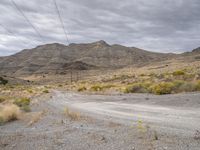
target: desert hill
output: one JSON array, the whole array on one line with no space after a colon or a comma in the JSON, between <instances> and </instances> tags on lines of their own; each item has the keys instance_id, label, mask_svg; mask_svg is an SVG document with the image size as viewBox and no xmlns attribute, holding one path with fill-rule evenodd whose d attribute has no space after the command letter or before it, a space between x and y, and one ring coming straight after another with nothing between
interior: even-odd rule
<instances>
[{"instance_id":1,"label":"desert hill","mask_svg":"<svg viewBox=\"0 0 200 150\"><path fill-rule=\"evenodd\" d=\"M63 73L69 71L70 69L77 70L85 70L105 68L113 69L118 68L122 68L127 66L138 65L144 65L153 62L161 61L169 59L178 57L180 55L174 54L168 54L151 52L143 50L138 48L132 47L127 47L120 45L114 44L116 45L110 45L104 41L98 41L93 43L81 44L71 44L67 46L62 44L55 43L51 44L42 45L32 49L27 49L13 55L5 57L0 57L0 74L23 75L37 74L52 73ZM195 51L190 53L196 53Z\"/></svg>"}]
</instances>

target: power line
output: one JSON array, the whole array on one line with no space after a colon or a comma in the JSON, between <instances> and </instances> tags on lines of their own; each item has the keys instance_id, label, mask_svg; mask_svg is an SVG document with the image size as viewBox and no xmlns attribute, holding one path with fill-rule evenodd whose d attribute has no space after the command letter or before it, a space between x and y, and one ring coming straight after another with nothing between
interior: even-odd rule
<instances>
[{"instance_id":1,"label":"power line","mask_svg":"<svg viewBox=\"0 0 200 150\"><path fill-rule=\"evenodd\" d=\"M66 39L69 45L69 40L66 29L65 28L63 21L61 17L61 16L58 6L56 2L56 0L53 0L55 5L55 6L58 16L59 19L64 32Z\"/></svg>"},{"instance_id":2,"label":"power line","mask_svg":"<svg viewBox=\"0 0 200 150\"><path fill-rule=\"evenodd\" d=\"M17 38L18 34L17 36L16 34L7 28L2 24L0 23L1 28L2 28L8 33L12 36L18 39L18 36ZM24 42L27 46L28 44L27 43L23 41L23 44ZM30 39L30 38L28 39L32 41L34 39ZM36 42L40 42L35 40L34 40Z\"/></svg>"},{"instance_id":3,"label":"power line","mask_svg":"<svg viewBox=\"0 0 200 150\"><path fill-rule=\"evenodd\" d=\"M26 16L20 7L16 4L14 0L11 0L12 3L21 14L29 24L35 31L42 40L44 41L44 40L40 33L37 29Z\"/></svg>"},{"instance_id":4,"label":"power line","mask_svg":"<svg viewBox=\"0 0 200 150\"><path fill-rule=\"evenodd\" d=\"M16 38L17 39L19 38L11 31L1 24L0 25L1 27L12 36ZM28 45L28 44L23 41L24 44Z\"/></svg>"},{"instance_id":5,"label":"power line","mask_svg":"<svg viewBox=\"0 0 200 150\"><path fill-rule=\"evenodd\" d=\"M1 24L0 25L4 30L10 34L13 34L11 35L15 36L13 32L9 30L4 26Z\"/></svg>"}]
</instances>

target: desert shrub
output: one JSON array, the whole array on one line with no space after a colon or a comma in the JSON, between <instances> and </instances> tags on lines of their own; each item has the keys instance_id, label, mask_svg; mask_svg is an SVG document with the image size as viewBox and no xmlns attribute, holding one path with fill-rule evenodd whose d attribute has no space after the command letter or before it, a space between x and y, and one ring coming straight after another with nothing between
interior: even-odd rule
<instances>
[{"instance_id":1,"label":"desert shrub","mask_svg":"<svg viewBox=\"0 0 200 150\"><path fill-rule=\"evenodd\" d=\"M185 80L190 81L194 79L196 75L194 74L188 74L190 73L186 74L183 76L183 80Z\"/></svg>"},{"instance_id":2,"label":"desert shrub","mask_svg":"<svg viewBox=\"0 0 200 150\"><path fill-rule=\"evenodd\" d=\"M102 86L98 85L95 85L91 87L90 90L98 92L96 91L102 91L103 90Z\"/></svg>"},{"instance_id":3,"label":"desert shrub","mask_svg":"<svg viewBox=\"0 0 200 150\"><path fill-rule=\"evenodd\" d=\"M157 75L155 73L151 73L147 76L154 77Z\"/></svg>"},{"instance_id":4,"label":"desert shrub","mask_svg":"<svg viewBox=\"0 0 200 150\"><path fill-rule=\"evenodd\" d=\"M172 73L174 76L178 76L185 75L185 72L182 70L179 70L175 71Z\"/></svg>"},{"instance_id":5,"label":"desert shrub","mask_svg":"<svg viewBox=\"0 0 200 150\"><path fill-rule=\"evenodd\" d=\"M4 102L6 100L5 97L0 97L0 103Z\"/></svg>"},{"instance_id":6,"label":"desert shrub","mask_svg":"<svg viewBox=\"0 0 200 150\"><path fill-rule=\"evenodd\" d=\"M144 77L146 75L143 73L139 75L142 77Z\"/></svg>"},{"instance_id":7,"label":"desert shrub","mask_svg":"<svg viewBox=\"0 0 200 150\"><path fill-rule=\"evenodd\" d=\"M191 92L196 90L196 89L195 85L191 82L188 82L180 80L176 80L172 82L174 84L173 91L173 92L177 93L182 92Z\"/></svg>"},{"instance_id":8,"label":"desert shrub","mask_svg":"<svg viewBox=\"0 0 200 150\"><path fill-rule=\"evenodd\" d=\"M64 111L64 115L70 118L70 120L76 121L81 119L81 116L79 112L74 112L68 109L70 108L66 107L65 107Z\"/></svg>"},{"instance_id":9,"label":"desert shrub","mask_svg":"<svg viewBox=\"0 0 200 150\"><path fill-rule=\"evenodd\" d=\"M26 90L30 93L33 93L33 90L31 89Z\"/></svg>"},{"instance_id":10,"label":"desert shrub","mask_svg":"<svg viewBox=\"0 0 200 150\"><path fill-rule=\"evenodd\" d=\"M156 78L161 79L165 78L165 74L160 74L156 75Z\"/></svg>"},{"instance_id":11,"label":"desert shrub","mask_svg":"<svg viewBox=\"0 0 200 150\"><path fill-rule=\"evenodd\" d=\"M124 80L130 78L132 76L126 75L121 75L119 76L115 75L109 80L107 81L120 80Z\"/></svg>"},{"instance_id":12,"label":"desert shrub","mask_svg":"<svg viewBox=\"0 0 200 150\"><path fill-rule=\"evenodd\" d=\"M200 91L200 80L196 81L196 90L199 91Z\"/></svg>"},{"instance_id":13,"label":"desert shrub","mask_svg":"<svg viewBox=\"0 0 200 150\"><path fill-rule=\"evenodd\" d=\"M174 89L178 89L180 87L184 84L185 84L185 82L181 80L176 80L172 82L174 85Z\"/></svg>"},{"instance_id":14,"label":"desert shrub","mask_svg":"<svg viewBox=\"0 0 200 150\"><path fill-rule=\"evenodd\" d=\"M21 113L19 107L13 104L11 105L9 105L3 106L2 110L0 112L0 124L1 124L12 121L19 119Z\"/></svg>"},{"instance_id":15,"label":"desert shrub","mask_svg":"<svg viewBox=\"0 0 200 150\"><path fill-rule=\"evenodd\" d=\"M63 87L63 85L61 84L59 84L58 87Z\"/></svg>"},{"instance_id":16,"label":"desert shrub","mask_svg":"<svg viewBox=\"0 0 200 150\"><path fill-rule=\"evenodd\" d=\"M4 77L0 77L0 85L6 85L8 82L9 81L3 78Z\"/></svg>"},{"instance_id":17,"label":"desert shrub","mask_svg":"<svg viewBox=\"0 0 200 150\"><path fill-rule=\"evenodd\" d=\"M20 106L20 109L26 112L30 111L30 105L29 107L30 103L30 98L21 98L16 100L15 99L14 104L16 104L19 108Z\"/></svg>"},{"instance_id":18,"label":"desert shrub","mask_svg":"<svg viewBox=\"0 0 200 150\"><path fill-rule=\"evenodd\" d=\"M134 83L134 84L126 86L123 90L124 93L148 93L148 89L149 85L144 83Z\"/></svg>"},{"instance_id":19,"label":"desert shrub","mask_svg":"<svg viewBox=\"0 0 200 150\"><path fill-rule=\"evenodd\" d=\"M102 89L109 89L115 87L116 87L116 86L112 84L108 84L106 85L102 85Z\"/></svg>"},{"instance_id":20,"label":"desert shrub","mask_svg":"<svg viewBox=\"0 0 200 150\"><path fill-rule=\"evenodd\" d=\"M43 89L43 93L49 93L49 90L45 89L44 91Z\"/></svg>"},{"instance_id":21,"label":"desert shrub","mask_svg":"<svg viewBox=\"0 0 200 150\"><path fill-rule=\"evenodd\" d=\"M82 87L78 87L77 91L79 92L86 91L88 89L84 86L80 86Z\"/></svg>"},{"instance_id":22,"label":"desert shrub","mask_svg":"<svg viewBox=\"0 0 200 150\"><path fill-rule=\"evenodd\" d=\"M30 106L28 105L23 105L25 106L21 107L22 110L26 112L30 112L31 110Z\"/></svg>"},{"instance_id":23,"label":"desert shrub","mask_svg":"<svg viewBox=\"0 0 200 150\"><path fill-rule=\"evenodd\" d=\"M167 94L171 94L173 92L174 88L174 84L170 82L161 82L161 83L154 85L151 86L150 89L152 93L160 95Z\"/></svg>"},{"instance_id":24,"label":"desert shrub","mask_svg":"<svg viewBox=\"0 0 200 150\"><path fill-rule=\"evenodd\" d=\"M178 90L180 90L177 92L192 92L197 91L197 89L196 85L192 82L186 82L180 86Z\"/></svg>"}]
</instances>

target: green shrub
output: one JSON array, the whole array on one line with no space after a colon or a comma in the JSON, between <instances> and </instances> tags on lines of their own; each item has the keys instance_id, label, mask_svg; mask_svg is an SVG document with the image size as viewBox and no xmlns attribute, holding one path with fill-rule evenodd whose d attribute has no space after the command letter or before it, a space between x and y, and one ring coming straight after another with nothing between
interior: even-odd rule
<instances>
[{"instance_id":1,"label":"green shrub","mask_svg":"<svg viewBox=\"0 0 200 150\"><path fill-rule=\"evenodd\" d=\"M44 91L43 89L43 93L49 93L49 90L45 89Z\"/></svg>"},{"instance_id":2,"label":"green shrub","mask_svg":"<svg viewBox=\"0 0 200 150\"><path fill-rule=\"evenodd\" d=\"M30 99L28 98L22 98L15 100L14 103L15 104L19 107L20 107L20 109L26 112L30 111L30 105L29 107L30 103Z\"/></svg>"},{"instance_id":3,"label":"green shrub","mask_svg":"<svg viewBox=\"0 0 200 150\"><path fill-rule=\"evenodd\" d=\"M123 89L123 92L126 93L148 93L148 86L150 85L143 83L144 84L140 83L135 83L131 85L129 85Z\"/></svg>"},{"instance_id":4,"label":"green shrub","mask_svg":"<svg viewBox=\"0 0 200 150\"><path fill-rule=\"evenodd\" d=\"M84 86L82 86L78 88L77 91L79 92L86 91L88 89Z\"/></svg>"},{"instance_id":5,"label":"green shrub","mask_svg":"<svg viewBox=\"0 0 200 150\"><path fill-rule=\"evenodd\" d=\"M102 91L103 90L102 86L98 85L95 85L91 87L90 90L97 92L98 91Z\"/></svg>"},{"instance_id":6,"label":"green shrub","mask_svg":"<svg viewBox=\"0 0 200 150\"><path fill-rule=\"evenodd\" d=\"M33 93L33 90L31 89L26 90L30 93Z\"/></svg>"},{"instance_id":7,"label":"green shrub","mask_svg":"<svg viewBox=\"0 0 200 150\"><path fill-rule=\"evenodd\" d=\"M178 89L179 88L183 85L185 84L185 82L181 80L176 80L172 82L174 85L174 90Z\"/></svg>"},{"instance_id":8,"label":"green shrub","mask_svg":"<svg viewBox=\"0 0 200 150\"><path fill-rule=\"evenodd\" d=\"M25 106L21 107L21 111L22 110L26 112L30 112L31 110L30 106L28 105L23 105Z\"/></svg>"},{"instance_id":9,"label":"green shrub","mask_svg":"<svg viewBox=\"0 0 200 150\"><path fill-rule=\"evenodd\" d=\"M191 81L195 79L196 74L189 73L185 73L184 75L177 76L175 77L181 77L182 80L187 81ZM181 78L179 78L179 79L180 79Z\"/></svg>"},{"instance_id":10,"label":"green shrub","mask_svg":"<svg viewBox=\"0 0 200 150\"><path fill-rule=\"evenodd\" d=\"M108 84L106 85L102 85L102 89L109 89L113 87L117 87L116 86L112 84Z\"/></svg>"},{"instance_id":11,"label":"green shrub","mask_svg":"<svg viewBox=\"0 0 200 150\"><path fill-rule=\"evenodd\" d=\"M173 92L174 88L174 84L170 82L164 82L157 84L150 87L151 92L155 94L161 95L166 94L171 94Z\"/></svg>"},{"instance_id":12,"label":"green shrub","mask_svg":"<svg viewBox=\"0 0 200 150\"><path fill-rule=\"evenodd\" d=\"M152 93L160 95L165 94L177 93L184 92L189 92L200 91L200 81L196 82L198 83L191 82L187 82L180 80L175 80L177 81L169 82L163 82L159 84L151 86L150 88Z\"/></svg>"},{"instance_id":13,"label":"green shrub","mask_svg":"<svg viewBox=\"0 0 200 150\"><path fill-rule=\"evenodd\" d=\"M174 76L180 76L185 75L185 72L181 70L178 70L172 73Z\"/></svg>"}]
</instances>

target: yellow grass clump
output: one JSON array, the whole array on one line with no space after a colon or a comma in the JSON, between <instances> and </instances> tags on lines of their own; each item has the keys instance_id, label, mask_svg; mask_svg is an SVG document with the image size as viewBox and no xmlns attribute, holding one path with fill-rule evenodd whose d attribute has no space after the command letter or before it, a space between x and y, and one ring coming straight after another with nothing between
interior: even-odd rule
<instances>
[{"instance_id":1,"label":"yellow grass clump","mask_svg":"<svg viewBox=\"0 0 200 150\"><path fill-rule=\"evenodd\" d=\"M4 123L12 121L17 120L20 118L21 114L20 108L16 105L12 104L7 105L3 106L2 105L0 112L0 123Z\"/></svg>"},{"instance_id":2,"label":"yellow grass clump","mask_svg":"<svg viewBox=\"0 0 200 150\"><path fill-rule=\"evenodd\" d=\"M81 116L79 112L76 112L70 111L68 107L65 107L64 111L64 115L70 118L70 120L75 121L77 121L81 119Z\"/></svg>"}]
</instances>

